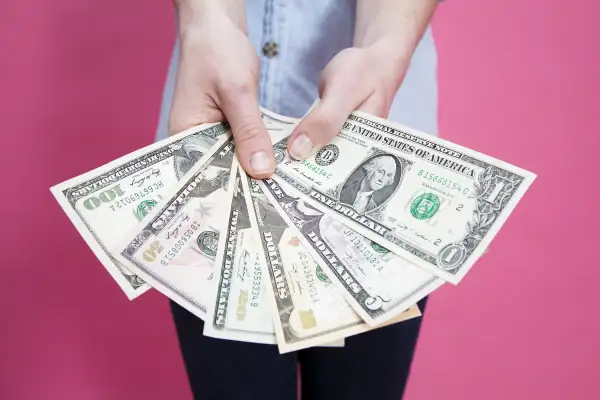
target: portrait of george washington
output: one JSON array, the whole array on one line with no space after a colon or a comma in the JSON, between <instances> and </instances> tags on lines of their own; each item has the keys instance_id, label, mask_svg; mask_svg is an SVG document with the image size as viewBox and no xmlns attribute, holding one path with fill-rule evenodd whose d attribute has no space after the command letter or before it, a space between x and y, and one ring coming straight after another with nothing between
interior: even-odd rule
<instances>
[{"instance_id":1,"label":"portrait of george washington","mask_svg":"<svg viewBox=\"0 0 600 400\"><path fill-rule=\"evenodd\" d=\"M400 163L396 158L389 154L382 154L370 158L361 163L357 168L348 178L342 187L339 198L340 202L351 207L359 213L362 214L373 210L384 204L395 191L402 175L402 167Z\"/></svg>"}]
</instances>

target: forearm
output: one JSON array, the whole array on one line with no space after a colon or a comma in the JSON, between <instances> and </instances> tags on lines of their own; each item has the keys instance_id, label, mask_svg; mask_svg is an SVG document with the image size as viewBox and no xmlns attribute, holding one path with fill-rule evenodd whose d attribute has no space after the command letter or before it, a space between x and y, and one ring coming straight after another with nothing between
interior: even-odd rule
<instances>
[{"instance_id":1,"label":"forearm","mask_svg":"<svg viewBox=\"0 0 600 400\"><path fill-rule=\"evenodd\" d=\"M245 0L174 0L175 5L179 20L180 27L180 31L185 30L188 26L192 25L199 20L211 15L225 16L242 31L246 32L246 17Z\"/></svg>"},{"instance_id":2,"label":"forearm","mask_svg":"<svg viewBox=\"0 0 600 400\"><path fill-rule=\"evenodd\" d=\"M354 42L355 47L365 48L371 46L379 47L400 61L409 59L417 46L432 17L439 0L357 0L357 9Z\"/></svg>"}]
</instances>

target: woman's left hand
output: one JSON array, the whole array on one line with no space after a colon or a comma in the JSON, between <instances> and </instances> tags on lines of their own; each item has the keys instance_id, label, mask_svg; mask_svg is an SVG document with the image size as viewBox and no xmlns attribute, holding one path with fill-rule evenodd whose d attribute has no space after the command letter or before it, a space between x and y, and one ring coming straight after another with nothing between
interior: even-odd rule
<instances>
[{"instance_id":1,"label":"woman's left hand","mask_svg":"<svg viewBox=\"0 0 600 400\"><path fill-rule=\"evenodd\" d=\"M337 135L348 117L353 111L358 110L384 118L388 115L394 97L405 75L410 59L410 55L398 54L397 49L392 49L393 43L377 42L366 48L349 48L342 51L335 56L321 73L318 87L320 102L302 120L291 135L288 144L288 151L293 158L300 160L308 158L312 155L315 148L326 144Z\"/></svg>"}]
</instances>

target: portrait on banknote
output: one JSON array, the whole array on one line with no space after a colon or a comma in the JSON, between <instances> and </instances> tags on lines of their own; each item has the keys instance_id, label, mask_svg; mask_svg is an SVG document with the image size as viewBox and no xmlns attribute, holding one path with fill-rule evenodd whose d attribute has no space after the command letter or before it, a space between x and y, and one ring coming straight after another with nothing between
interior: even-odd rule
<instances>
[{"instance_id":1,"label":"portrait on banknote","mask_svg":"<svg viewBox=\"0 0 600 400\"><path fill-rule=\"evenodd\" d=\"M298 229L302 231L311 231L317 229L324 214L310 205L306 203L301 199L297 198L289 198L294 200L289 202L281 203L282 208L285 210L287 214L292 220Z\"/></svg>"},{"instance_id":2,"label":"portrait on banknote","mask_svg":"<svg viewBox=\"0 0 600 400\"><path fill-rule=\"evenodd\" d=\"M363 214L377 209L384 205L396 190L403 172L401 164L394 155L383 153L368 158L355 169L349 176L342 186L339 197L340 202L354 208L358 213Z\"/></svg>"},{"instance_id":3,"label":"portrait on banknote","mask_svg":"<svg viewBox=\"0 0 600 400\"><path fill-rule=\"evenodd\" d=\"M217 142L217 136L211 135L193 135L184 139L175 152L173 158L174 167L177 179L179 179L188 172L193 165L206 153L206 149L210 148Z\"/></svg>"},{"instance_id":4,"label":"portrait on banknote","mask_svg":"<svg viewBox=\"0 0 600 400\"><path fill-rule=\"evenodd\" d=\"M221 169L216 171L216 175L211 178L207 178L199 183L196 188L192 192L195 197L199 197L201 198L206 197L217 190L221 189L225 190L229 179L230 171ZM205 171L209 173L214 171Z\"/></svg>"}]
</instances>

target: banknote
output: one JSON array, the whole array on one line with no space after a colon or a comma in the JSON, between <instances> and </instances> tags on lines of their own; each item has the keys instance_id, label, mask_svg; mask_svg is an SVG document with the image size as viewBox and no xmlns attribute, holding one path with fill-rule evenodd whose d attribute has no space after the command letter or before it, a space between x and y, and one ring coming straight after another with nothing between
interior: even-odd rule
<instances>
[{"instance_id":1,"label":"banknote","mask_svg":"<svg viewBox=\"0 0 600 400\"><path fill-rule=\"evenodd\" d=\"M320 280L333 281L355 311L364 321L373 326L389 321L441 286L445 281L405 260L346 226L303 201L302 194L284 181L276 182L271 178L261 181L253 181L265 194L272 206L278 222L285 225L297 244L296 249L300 249L319 264L316 275Z\"/></svg>"},{"instance_id":2,"label":"banknote","mask_svg":"<svg viewBox=\"0 0 600 400\"><path fill-rule=\"evenodd\" d=\"M292 160L286 152L279 150L277 171L273 178L275 182L285 181L300 191L307 203L319 210L330 215L362 235L425 270L448 282L458 284L489 245L536 177L534 173L431 135L357 111L351 114L336 137L328 144L319 148L311 158L301 161ZM285 149L285 138L274 147Z\"/></svg>"},{"instance_id":3,"label":"banknote","mask_svg":"<svg viewBox=\"0 0 600 400\"><path fill-rule=\"evenodd\" d=\"M189 311L202 319L206 317L210 281L216 256L222 221L223 205L227 200L227 190L231 168L234 157L233 137L228 136L222 140L193 166L191 170L175 185L163 194L164 198L160 204L153 208L149 215L122 238L112 251L114 257L126 267L140 276L153 287Z\"/></svg>"},{"instance_id":4,"label":"banknote","mask_svg":"<svg viewBox=\"0 0 600 400\"><path fill-rule=\"evenodd\" d=\"M263 193L256 180L249 178L241 169L243 191L251 196L246 195L246 200L251 202L248 206L250 224L258 235L261 248L259 255L263 264L267 265L268 290L279 351L284 353L318 345L364 332L371 329L345 300L341 290L333 284L325 271L313 258L300 239L296 229L290 227ZM422 315L417 306L406 306L407 310L394 318L390 323L399 322Z\"/></svg>"},{"instance_id":5,"label":"banknote","mask_svg":"<svg viewBox=\"0 0 600 400\"><path fill-rule=\"evenodd\" d=\"M285 129L289 127L298 123L301 119L289 117L282 115L276 113L271 110L261 107L260 106L261 118L267 129L272 130Z\"/></svg>"},{"instance_id":6,"label":"banknote","mask_svg":"<svg viewBox=\"0 0 600 400\"><path fill-rule=\"evenodd\" d=\"M136 226L160 201L165 191L176 182L221 138L230 133L226 123L214 123L193 127L169 138L145 147L119 158L100 167L51 187L50 190L67 216L102 264L131 301L149 289L149 285L113 258L110 251L120 238L120 234Z\"/></svg>"},{"instance_id":7,"label":"banknote","mask_svg":"<svg viewBox=\"0 0 600 400\"><path fill-rule=\"evenodd\" d=\"M228 189L228 198L222 205L229 205L223 212L224 217L220 224L223 229L219 239L217 255L214 268L215 279L210 291L210 303L204 327L204 335L217 338L259 343L276 344L270 307L267 301L263 270L258 252L262 250L257 244L256 235L252 232L244 190L241 184L241 178L236 162L233 162Z\"/></svg>"}]
</instances>

